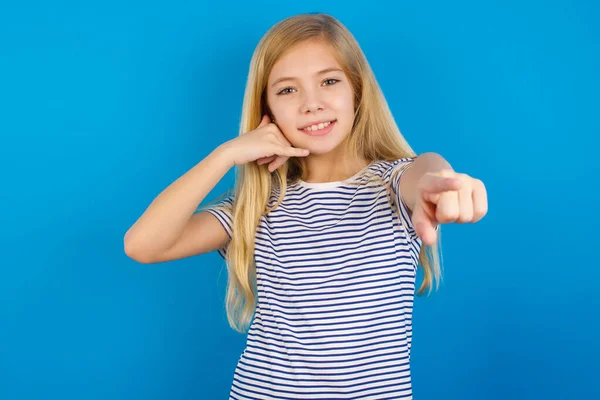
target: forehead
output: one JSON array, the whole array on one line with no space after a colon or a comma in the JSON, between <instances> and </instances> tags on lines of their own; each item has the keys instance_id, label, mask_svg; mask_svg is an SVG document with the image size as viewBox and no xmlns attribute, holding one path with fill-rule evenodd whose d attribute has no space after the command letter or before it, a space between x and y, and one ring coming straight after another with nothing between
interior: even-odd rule
<instances>
[{"instance_id":1,"label":"forehead","mask_svg":"<svg viewBox=\"0 0 600 400\"><path fill-rule=\"evenodd\" d=\"M300 43L286 51L277 61L274 65L269 76L268 82L269 84L279 78L284 77L312 78L315 73L326 68L333 67L341 68L335 56L333 47L321 40L318 41L314 40Z\"/></svg>"}]
</instances>

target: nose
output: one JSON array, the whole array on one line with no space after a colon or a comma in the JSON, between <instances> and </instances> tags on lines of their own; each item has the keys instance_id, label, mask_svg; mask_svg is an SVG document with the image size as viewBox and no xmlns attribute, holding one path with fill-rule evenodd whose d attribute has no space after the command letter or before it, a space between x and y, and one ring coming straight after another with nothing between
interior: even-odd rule
<instances>
[{"instance_id":1,"label":"nose","mask_svg":"<svg viewBox=\"0 0 600 400\"><path fill-rule=\"evenodd\" d=\"M317 90L306 90L302 101L301 108L302 113L313 112L313 113L319 110L323 110L323 105Z\"/></svg>"}]
</instances>

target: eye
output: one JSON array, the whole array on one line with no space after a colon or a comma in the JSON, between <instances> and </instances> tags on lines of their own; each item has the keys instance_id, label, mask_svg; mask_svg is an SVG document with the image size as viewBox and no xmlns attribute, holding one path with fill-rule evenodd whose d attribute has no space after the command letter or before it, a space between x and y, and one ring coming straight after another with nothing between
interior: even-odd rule
<instances>
[{"instance_id":1,"label":"eye","mask_svg":"<svg viewBox=\"0 0 600 400\"><path fill-rule=\"evenodd\" d=\"M333 78L329 78L322 82L334 82L326 86L330 86L336 83L340 82L340 80ZM284 95L289 93L291 92L285 92L289 89L293 89L293 87L288 87L284 88L276 94L279 95Z\"/></svg>"},{"instance_id":2,"label":"eye","mask_svg":"<svg viewBox=\"0 0 600 400\"><path fill-rule=\"evenodd\" d=\"M334 81L333 85L334 84L338 82L340 81L338 79L330 78L331 79L328 79L324 82L333 81ZM329 84L328 86L330 86Z\"/></svg>"},{"instance_id":3,"label":"eye","mask_svg":"<svg viewBox=\"0 0 600 400\"><path fill-rule=\"evenodd\" d=\"M286 94L290 93L285 91L287 90L290 89L292 89L291 87L287 87L283 89L277 93L277 95Z\"/></svg>"}]
</instances>

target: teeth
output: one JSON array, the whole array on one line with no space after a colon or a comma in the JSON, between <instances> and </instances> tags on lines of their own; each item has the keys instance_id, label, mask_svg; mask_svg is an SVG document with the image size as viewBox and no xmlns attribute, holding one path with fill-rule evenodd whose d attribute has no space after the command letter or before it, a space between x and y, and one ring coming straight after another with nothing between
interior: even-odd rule
<instances>
[{"instance_id":1,"label":"teeth","mask_svg":"<svg viewBox=\"0 0 600 400\"><path fill-rule=\"evenodd\" d=\"M303 130L310 131L314 131L323 129L323 128L328 126L332 123L330 122L324 122L326 123L321 123L317 125L313 125L309 127L303 129Z\"/></svg>"}]
</instances>

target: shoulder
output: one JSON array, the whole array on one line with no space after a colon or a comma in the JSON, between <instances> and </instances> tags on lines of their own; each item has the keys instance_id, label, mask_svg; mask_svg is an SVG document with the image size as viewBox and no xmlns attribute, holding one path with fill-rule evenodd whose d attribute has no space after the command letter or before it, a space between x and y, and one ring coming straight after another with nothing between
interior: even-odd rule
<instances>
[{"instance_id":1,"label":"shoulder","mask_svg":"<svg viewBox=\"0 0 600 400\"><path fill-rule=\"evenodd\" d=\"M386 182L393 181L392 183L396 184L398 181L400 175L415 161L416 157L404 157L399 159L387 160L379 160L374 163L374 172L379 174Z\"/></svg>"}]
</instances>

